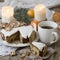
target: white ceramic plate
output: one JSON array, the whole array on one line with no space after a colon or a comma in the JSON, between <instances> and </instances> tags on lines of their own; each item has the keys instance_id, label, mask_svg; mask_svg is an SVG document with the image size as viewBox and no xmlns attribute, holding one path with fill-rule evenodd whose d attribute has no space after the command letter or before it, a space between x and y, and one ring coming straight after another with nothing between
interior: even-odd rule
<instances>
[{"instance_id":1,"label":"white ceramic plate","mask_svg":"<svg viewBox=\"0 0 60 60\"><path fill-rule=\"evenodd\" d=\"M23 47L31 45L28 43L23 44L18 41L16 41L13 43L9 43L1 39L0 40L0 44L3 44L7 46L16 47ZM33 41L38 41L39 37L37 33L37 36L35 40Z\"/></svg>"}]
</instances>

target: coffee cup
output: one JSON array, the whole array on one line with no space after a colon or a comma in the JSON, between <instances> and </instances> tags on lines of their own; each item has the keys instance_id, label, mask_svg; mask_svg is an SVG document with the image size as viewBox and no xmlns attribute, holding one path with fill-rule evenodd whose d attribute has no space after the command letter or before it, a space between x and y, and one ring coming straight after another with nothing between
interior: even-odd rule
<instances>
[{"instance_id":1,"label":"coffee cup","mask_svg":"<svg viewBox=\"0 0 60 60\"><path fill-rule=\"evenodd\" d=\"M57 42L59 37L58 33L56 32L58 25L58 24L52 21L43 21L38 24L38 29L39 37L41 41L42 42L47 44L51 44Z\"/></svg>"}]
</instances>

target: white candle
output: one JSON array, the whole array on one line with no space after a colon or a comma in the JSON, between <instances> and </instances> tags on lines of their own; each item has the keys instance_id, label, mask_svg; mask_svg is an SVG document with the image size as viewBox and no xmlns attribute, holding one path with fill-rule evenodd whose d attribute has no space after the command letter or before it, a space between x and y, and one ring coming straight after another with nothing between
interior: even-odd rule
<instances>
[{"instance_id":1,"label":"white candle","mask_svg":"<svg viewBox=\"0 0 60 60\"><path fill-rule=\"evenodd\" d=\"M2 7L2 22L5 23L9 23L11 19L11 17L15 16L14 15L14 11L13 7L9 6L6 6Z\"/></svg>"},{"instance_id":2,"label":"white candle","mask_svg":"<svg viewBox=\"0 0 60 60\"><path fill-rule=\"evenodd\" d=\"M35 6L34 11L34 18L39 21L45 20L46 18L46 8L43 4L39 4Z\"/></svg>"}]
</instances>

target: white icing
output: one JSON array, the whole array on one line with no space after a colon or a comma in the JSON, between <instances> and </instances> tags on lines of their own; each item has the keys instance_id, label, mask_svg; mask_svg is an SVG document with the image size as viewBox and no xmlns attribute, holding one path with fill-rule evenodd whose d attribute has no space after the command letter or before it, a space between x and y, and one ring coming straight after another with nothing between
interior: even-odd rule
<instances>
[{"instance_id":1,"label":"white icing","mask_svg":"<svg viewBox=\"0 0 60 60\"><path fill-rule=\"evenodd\" d=\"M5 31L7 30L3 29L0 31L4 34L5 38L6 36L10 36L18 31L18 29L14 28L10 31Z\"/></svg>"},{"instance_id":2,"label":"white icing","mask_svg":"<svg viewBox=\"0 0 60 60\"><path fill-rule=\"evenodd\" d=\"M30 37L33 30L33 27L31 26L23 26L22 28L21 26L19 30L22 36L22 37L27 38L28 37L29 38Z\"/></svg>"},{"instance_id":3,"label":"white icing","mask_svg":"<svg viewBox=\"0 0 60 60\"><path fill-rule=\"evenodd\" d=\"M43 48L43 47L47 46L43 43L39 42L32 42L33 45L37 47L41 52Z\"/></svg>"},{"instance_id":4,"label":"white icing","mask_svg":"<svg viewBox=\"0 0 60 60\"><path fill-rule=\"evenodd\" d=\"M5 31L7 30L3 29L0 31L4 34L5 38L6 36L10 36L18 31L19 31L22 36L22 37L27 38L28 37L29 38L30 37L32 32L33 32L33 27L31 26L21 26L23 27L14 28L10 31Z\"/></svg>"}]
</instances>

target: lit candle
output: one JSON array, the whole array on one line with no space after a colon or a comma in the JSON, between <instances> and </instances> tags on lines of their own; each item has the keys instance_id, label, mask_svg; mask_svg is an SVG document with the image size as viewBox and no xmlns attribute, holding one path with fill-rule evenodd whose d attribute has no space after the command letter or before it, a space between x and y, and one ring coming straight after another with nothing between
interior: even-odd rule
<instances>
[{"instance_id":1,"label":"lit candle","mask_svg":"<svg viewBox=\"0 0 60 60\"><path fill-rule=\"evenodd\" d=\"M11 17L15 16L14 15L14 11L13 7L9 6L6 6L2 7L2 22L5 23L9 23L11 19Z\"/></svg>"},{"instance_id":2,"label":"lit candle","mask_svg":"<svg viewBox=\"0 0 60 60\"><path fill-rule=\"evenodd\" d=\"M35 6L34 11L34 18L39 21L45 20L46 18L46 8L43 4L39 4Z\"/></svg>"}]
</instances>

